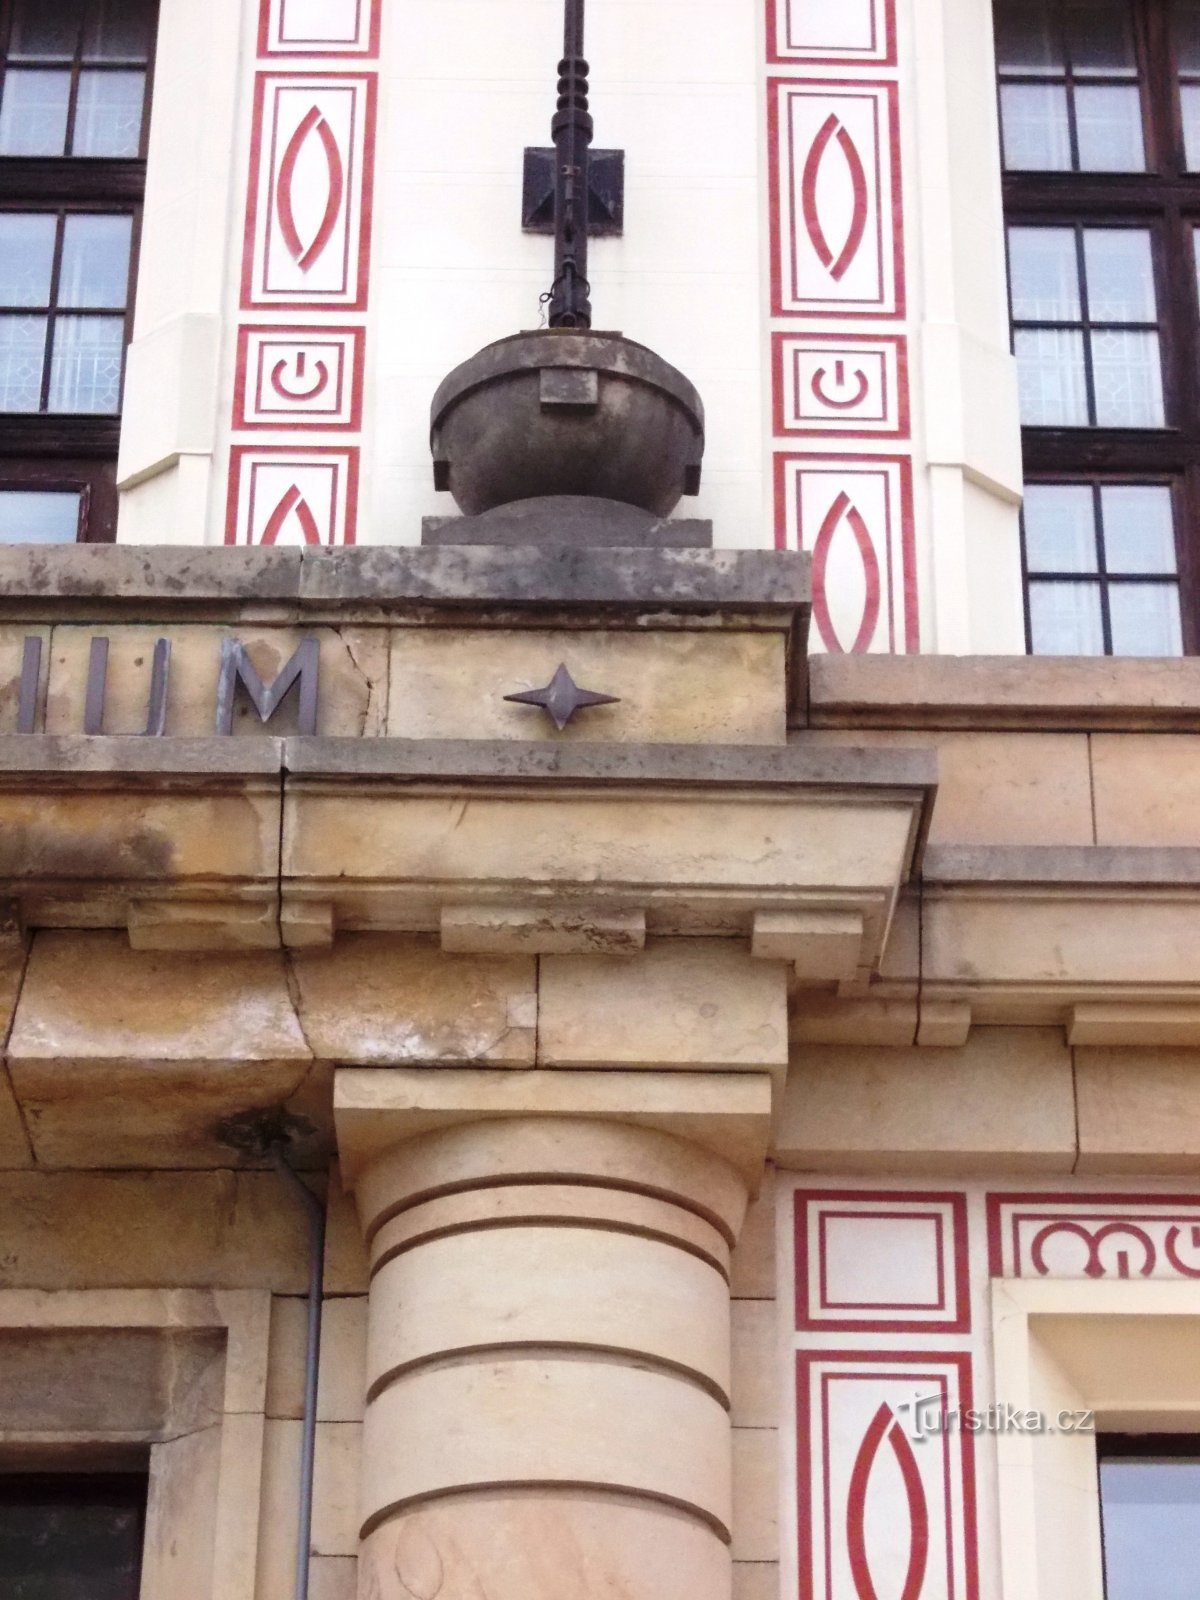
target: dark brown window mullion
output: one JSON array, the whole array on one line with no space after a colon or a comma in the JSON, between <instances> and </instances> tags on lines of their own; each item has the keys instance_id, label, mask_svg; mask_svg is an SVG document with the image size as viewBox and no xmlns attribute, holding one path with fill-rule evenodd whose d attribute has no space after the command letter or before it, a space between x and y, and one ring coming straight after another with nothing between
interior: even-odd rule
<instances>
[{"instance_id":1,"label":"dark brown window mullion","mask_svg":"<svg viewBox=\"0 0 1200 1600\"><path fill-rule=\"evenodd\" d=\"M49 411L49 397L52 378L52 364L56 316L61 274L61 269L65 227L65 213L59 209L56 218L55 244L49 293L43 369L39 408L43 414Z\"/></svg>"}]
</instances>

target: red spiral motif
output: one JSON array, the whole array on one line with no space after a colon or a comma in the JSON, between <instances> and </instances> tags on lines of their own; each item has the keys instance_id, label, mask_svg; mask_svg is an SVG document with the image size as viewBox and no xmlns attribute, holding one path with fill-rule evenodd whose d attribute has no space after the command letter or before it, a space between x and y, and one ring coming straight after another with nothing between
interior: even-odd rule
<instances>
[{"instance_id":1,"label":"red spiral motif","mask_svg":"<svg viewBox=\"0 0 1200 1600\"><path fill-rule=\"evenodd\" d=\"M279 169L277 184L277 209L280 228L287 249L302 271L307 272L323 253L333 233L343 203L345 178L341 155L331 128L318 106L314 105L298 125L286 147ZM322 219L312 239L306 246L300 237L295 218L293 189L297 164L305 144L314 131L324 154L327 171L326 205Z\"/></svg>"},{"instance_id":2,"label":"red spiral motif","mask_svg":"<svg viewBox=\"0 0 1200 1600\"><path fill-rule=\"evenodd\" d=\"M912 1446L889 1405L885 1401L880 1406L864 1436L852 1470L848 1493L847 1532L849 1562L858 1600L880 1600L871 1573L866 1547L865 1514L867 1488L878 1456L885 1439L890 1446L902 1477L909 1515L909 1562L900 1600L919 1600L927 1569L929 1545L929 1518L925 1492Z\"/></svg>"},{"instance_id":3,"label":"red spiral motif","mask_svg":"<svg viewBox=\"0 0 1200 1600\"><path fill-rule=\"evenodd\" d=\"M841 643L831 618L826 590L828 561L833 540L844 520L853 535L863 568L865 595L862 619L850 651L856 653L866 649L875 633L880 611L880 571L866 522L843 490L833 502L820 527L813 549L813 615L823 642L833 652L846 654L846 647Z\"/></svg>"},{"instance_id":4,"label":"red spiral motif","mask_svg":"<svg viewBox=\"0 0 1200 1600\"><path fill-rule=\"evenodd\" d=\"M822 125L809 151L803 170L801 184L802 209L805 225L816 255L835 282L840 281L854 259L862 242L867 222L867 180L861 157L848 131L832 111ZM846 238L836 259L818 212L816 193L817 182L830 144L835 138L848 168L853 198L853 208Z\"/></svg>"}]
</instances>

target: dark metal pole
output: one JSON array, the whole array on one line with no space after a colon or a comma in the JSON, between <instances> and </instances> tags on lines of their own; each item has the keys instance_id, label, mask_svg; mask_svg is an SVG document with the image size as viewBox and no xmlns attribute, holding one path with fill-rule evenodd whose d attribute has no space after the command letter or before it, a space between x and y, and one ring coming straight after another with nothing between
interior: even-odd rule
<instances>
[{"instance_id":1,"label":"dark metal pole","mask_svg":"<svg viewBox=\"0 0 1200 1600\"><path fill-rule=\"evenodd\" d=\"M549 300L549 325L553 328L591 328L591 312L588 264L589 149L593 134L593 122L588 109L588 65L584 57L584 0L565 0L564 56L559 66L558 101L552 127L556 166L555 191L555 277Z\"/></svg>"}]
</instances>

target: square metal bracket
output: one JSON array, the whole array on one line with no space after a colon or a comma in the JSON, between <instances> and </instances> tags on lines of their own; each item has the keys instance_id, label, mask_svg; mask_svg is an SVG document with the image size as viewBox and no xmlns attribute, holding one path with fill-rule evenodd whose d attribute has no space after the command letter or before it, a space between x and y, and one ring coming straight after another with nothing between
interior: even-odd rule
<instances>
[{"instance_id":1,"label":"square metal bracket","mask_svg":"<svg viewBox=\"0 0 1200 1600\"><path fill-rule=\"evenodd\" d=\"M619 236L623 234L624 197L624 150L592 149L589 160L589 234L593 237ZM554 234L555 151L551 148L530 148L525 149L522 206L522 229L529 233Z\"/></svg>"}]
</instances>

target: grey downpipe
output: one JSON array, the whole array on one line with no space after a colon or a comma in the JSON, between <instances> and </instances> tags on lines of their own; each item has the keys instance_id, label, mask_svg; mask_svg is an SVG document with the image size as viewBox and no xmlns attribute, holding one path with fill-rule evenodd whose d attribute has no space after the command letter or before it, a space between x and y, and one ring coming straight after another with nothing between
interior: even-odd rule
<instances>
[{"instance_id":1,"label":"grey downpipe","mask_svg":"<svg viewBox=\"0 0 1200 1600\"><path fill-rule=\"evenodd\" d=\"M269 1151L273 1165L304 1205L309 1217L309 1270L307 1330L299 1506L296 1539L295 1600L308 1600L313 1501L319 1365L322 1315L326 1217L325 1206L300 1178L286 1160L283 1146L275 1142Z\"/></svg>"}]
</instances>

